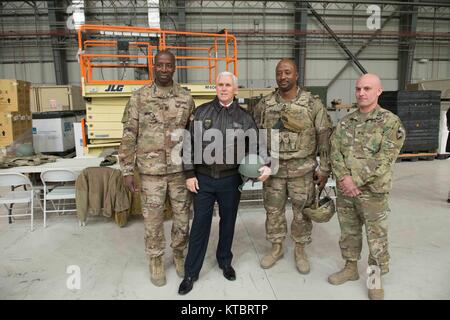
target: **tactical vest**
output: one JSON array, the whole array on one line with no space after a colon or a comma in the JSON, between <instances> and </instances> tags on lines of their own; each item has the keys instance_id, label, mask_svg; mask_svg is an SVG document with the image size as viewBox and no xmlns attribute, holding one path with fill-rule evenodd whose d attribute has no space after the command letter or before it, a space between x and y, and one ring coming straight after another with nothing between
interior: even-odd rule
<instances>
[{"instance_id":1,"label":"tactical vest","mask_svg":"<svg viewBox=\"0 0 450 320\"><path fill-rule=\"evenodd\" d=\"M305 158L314 155L316 150L316 131L314 125L315 112L313 107L315 98L309 92L301 91L297 98L289 102L283 102L279 97L278 93L273 93L265 99L265 107L262 113L260 127L268 129L268 143L270 151L276 153L276 147L273 143L278 143L279 158L283 160ZM293 123L296 129L294 131L290 125L288 130L284 124L278 132L272 128L279 127L280 120L285 123Z\"/></svg>"}]
</instances>

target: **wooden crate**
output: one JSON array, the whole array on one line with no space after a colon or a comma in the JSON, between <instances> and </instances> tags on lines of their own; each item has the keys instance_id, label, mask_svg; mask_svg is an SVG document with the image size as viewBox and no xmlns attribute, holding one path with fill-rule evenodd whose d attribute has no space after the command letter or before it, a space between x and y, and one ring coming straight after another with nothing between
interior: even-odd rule
<instances>
[{"instance_id":1,"label":"wooden crate","mask_svg":"<svg viewBox=\"0 0 450 320\"><path fill-rule=\"evenodd\" d=\"M86 106L81 90L81 87L73 85L58 85L52 86L46 85L44 86L33 86L31 92L31 98L34 111L38 112L55 111L78 110L84 110Z\"/></svg>"}]
</instances>

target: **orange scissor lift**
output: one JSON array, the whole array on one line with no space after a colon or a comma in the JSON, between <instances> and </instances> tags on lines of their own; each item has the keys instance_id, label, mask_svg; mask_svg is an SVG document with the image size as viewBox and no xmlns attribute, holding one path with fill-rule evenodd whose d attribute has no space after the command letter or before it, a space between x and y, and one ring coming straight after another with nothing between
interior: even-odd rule
<instances>
[{"instance_id":1,"label":"orange scissor lift","mask_svg":"<svg viewBox=\"0 0 450 320\"><path fill-rule=\"evenodd\" d=\"M86 100L86 116L87 138L84 142L88 154L97 155L105 148L115 148L119 145L123 129L121 121L125 106L132 93L144 85L152 84L153 78L153 58L157 51L166 49L170 50L176 55L177 69L186 69L186 72L196 72L195 77L201 79L198 83L182 83L190 91L197 105L210 100L215 96L215 88L214 81L220 71L229 71L237 75L237 47L236 38L225 30L219 33L208 33L173 31L148 28L122 26L82 25L78 32L78 54L83 94Z\"/></svg>"}]
</instances>

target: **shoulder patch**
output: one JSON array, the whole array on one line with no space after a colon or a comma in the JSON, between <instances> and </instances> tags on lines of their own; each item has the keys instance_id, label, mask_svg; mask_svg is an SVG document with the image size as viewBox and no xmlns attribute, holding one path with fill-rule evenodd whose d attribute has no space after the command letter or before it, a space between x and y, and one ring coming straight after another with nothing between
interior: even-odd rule
<instances>
[{"instance_id":1,"label":"shoulder patch","mask_svg":"<svg viewBox=\"0 0 450 320\"><path fill-rule=\"evenodd\" d=\"M405 135L405 131L403 127L404 126L399 126L396 137L398 141L399 140L402 139Z\"/></svg>"}]
</instances>

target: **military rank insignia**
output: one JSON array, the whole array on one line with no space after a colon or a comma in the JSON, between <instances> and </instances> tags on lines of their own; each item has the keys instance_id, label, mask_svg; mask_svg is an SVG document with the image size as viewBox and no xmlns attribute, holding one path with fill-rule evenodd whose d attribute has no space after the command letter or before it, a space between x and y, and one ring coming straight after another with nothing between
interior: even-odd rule
<instances>
[{"instance_id":1,"label":"military rank insignia","mask_svg":"<svg viewBox=\"0 0 450 320\"><path fill-rule=\"evenodd\" d=\"M383 119L383 114L380 113L377 115L375 120L378 122L383 122L384 118Z\"/></svg>"}]
</instances>

